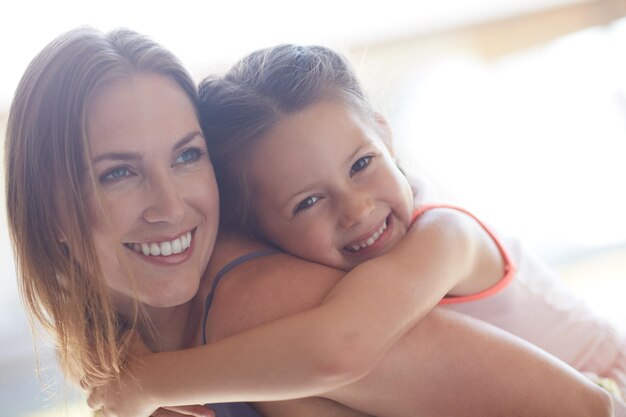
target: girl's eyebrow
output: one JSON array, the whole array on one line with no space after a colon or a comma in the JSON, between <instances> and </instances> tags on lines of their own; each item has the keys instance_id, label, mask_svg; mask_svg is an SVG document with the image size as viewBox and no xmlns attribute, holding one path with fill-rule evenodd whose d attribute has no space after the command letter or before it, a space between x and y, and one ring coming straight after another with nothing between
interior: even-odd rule
<instances>
[{"instance_id":1,"label":"girl's eyebrow","mask_svg":"<svg viewBox=\"0 0 626 417\"><path fill-rule=\"evenodd\" d=\"M98 156L92 160L92 163L95 164L104 160L117 160L122 161L141 160L142 158L141 154L136 152L110 152ZM203 137L202 133L199 131L194 131L187 134L175 143L173 147L173 151L180 149L198 136Z\"/></svg>"},{"instance_id":2,"label":"girl's eyebrow","mask_svg":"<svg viewBox=\"0 0 626 417\"><path fill-rule=\"evenodd\" d=\"M281 208L290 204L293 199L302 194L306 194L315 188L315 184L307 184L306 186L302 187L297 191L293 193L286 199L284 204L281 205ZM370 145L370 143L364 143L357 147L344 161L344 165L350 165L350 162L360 153Z\"/></svg>"},{"instance_id":3,"label":"girl's eyebrow","mask_svg":"<svg viewBox=\"0 0 626 417\"><path fill-rule=\"evenodd\" d=\"M314 185L309 184L305 187L302 188L298 191L292 194L287 198L285 199L283 204L281 204L280 209L283 210L286 206L290 206L293 204L293 200L301 195L310 193L310 191L314 189Z\"/></svg>"},{"instance_id":4,"label":"girl's eyebrow","mask_svg":"<svg viewBox=\"0 0 626 417\"><path fill-rule=\"evenodd\" d=\"M351 161L360 153L362 152L364 148L367 148L370 144L371 143L366 143L357 147L357 149L348 156L345 160L344 164L349 165L350 165Z\"/></svg>"},{"instance_id":5,"label":"girl's eyebrow","mask_svg":"<svg viewBox=\"0 0 626 417\"><path fill-rule=\"evenodd\" d=\"M297 197L303 194L307 194L316 187L314 184L307 184L306 186L301 188L296 192L292 193L285 201L285 203L281 205L281 209L286 206L291 205L293 200ZM344 161L344 165L350 165L351 161L360 153L370 145L370 143L364 143L357 147Z\"/></svg>"}]
</instances>

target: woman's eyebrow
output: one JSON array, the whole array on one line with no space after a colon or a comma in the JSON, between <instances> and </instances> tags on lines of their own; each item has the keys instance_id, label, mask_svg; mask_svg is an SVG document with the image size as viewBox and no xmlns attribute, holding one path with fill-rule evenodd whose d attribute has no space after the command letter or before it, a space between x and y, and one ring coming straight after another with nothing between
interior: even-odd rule
<instances>
[{"instance_id":1,"label":"woman's eyebrow","mask_svg":"<svg viewBox=\"0 0 626 417\"><path fill-rule=\"evenodd\" d=\"M194 131L187 134L177 142L176 143L173 148L174 151L179 149L181 148L194 139L198 136L203 137L202 133L199 131Z\"/></svg>"},{"instance_id":2,"label":"woman's eyebrow","mask_svg":"<svg viewBox=\"0 0 626 417\"><path fill-rule=\"evenodd\" d=\"M141 154L136 152L109 152L98 156L92 160L92 163L95 164L101 161L106 160L118 160L122 161L141 160L142 158ZM199 131L194 131L187 134L178 141L177 141L173 147L174 151L179 149L194 139L198 136L203 137L202 133Z\"/></svg>"},{"instance_id":3,"label":"woman's eyebrow","mask_svg":"<svg viewBox=\"0 0 626 417\"><path fill-rule=\"evenodd\" d=\"M100 155L92 160L92 163L95 164L101 161L106 160L119 160L123 161L138 160L142 159L140 153L130 152L111 152Z\"/></svg>"}]
</instances>

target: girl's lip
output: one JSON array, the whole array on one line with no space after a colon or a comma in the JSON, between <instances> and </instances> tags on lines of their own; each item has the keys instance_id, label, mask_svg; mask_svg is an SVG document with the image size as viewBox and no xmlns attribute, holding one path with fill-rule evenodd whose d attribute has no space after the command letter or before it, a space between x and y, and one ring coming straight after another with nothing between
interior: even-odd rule
<instances>
[{"instance_id":1,"label":"girl's lip","mask_svg":"<svg viewBox=\"0 0 626 417\"><path fill-rule=\"evenodd\" d=\"M393 227L393 223L391 214L386 217L386 223L387 227L379 237L373 244L359 250L355 252L350 251L344 247L343 252L351 256L360 257L370 257L374 253L381 249L384 245L385 246L391 234ZM377 230L373 230L370 234L364 235L364 239L373 234Z\"/></svg>"}]
</instances>

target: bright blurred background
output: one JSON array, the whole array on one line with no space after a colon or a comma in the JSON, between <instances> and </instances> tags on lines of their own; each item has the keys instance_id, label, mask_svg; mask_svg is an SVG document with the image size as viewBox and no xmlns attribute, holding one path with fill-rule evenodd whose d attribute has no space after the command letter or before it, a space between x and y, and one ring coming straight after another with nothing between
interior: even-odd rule
<instances>
[{"instance_id":1,"label":"bright blurred background","mask_svg":"<svg viewBox=\"0 0 626 417\"><path fill-rule=\"evenodd\" d=\"M623 183L626 177L626 4L625 0L390 0L384 2L320 0L311 3L271 0L260 2L178 2L119 1L97 2L64 0L37 2L23 1L3 2L0 24L0 132L3 137L10 101L20 77L33 56L57 35L78 25L91 25L105 31L123 25L149 35L178 55L198 80L212 71L224 69L238 57L253 50L278 43L321 43L343 51L352 59L371 98L391 122L405 168L430 179L429 195L464 205L503 232L519 237L562 273L563 278L599 312L626 330L626 310L620 302L626 287L626 200ZM39 343L41 381L36 376L31 334L19 300L7 231L2 193L0 215L0 417L87 416L86 408L73 405L77 393L66 387L54 364L54 353L45 340Z\"/></svg>"}]
</instances>

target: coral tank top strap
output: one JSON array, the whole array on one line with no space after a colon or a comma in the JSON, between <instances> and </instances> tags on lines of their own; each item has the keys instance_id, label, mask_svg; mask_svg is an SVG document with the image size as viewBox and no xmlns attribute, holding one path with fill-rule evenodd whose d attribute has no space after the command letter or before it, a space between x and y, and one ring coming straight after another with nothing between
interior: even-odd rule
<instances>
[{"instance_id":1,"label":"coral tank top strap","mask_svg":"<svg viewBox=\"0 0 626 417\"><path fill-rule=\"evenodd\" d=\"M432 209L439 208L446 208L456 210L468 215L474 219L487 233L495 243L502 257L504 264L504 275L496 284L484 290L474 294L463 296L445 296L439 304L453 304L479 300L488 297L497 293L506 287L512 280L516 272L516 267L510 255L500 240L490 228L474 215L470 212L462 208L451 205L426 205L416 208L413 214L413 222L415 222L419 216Z\"/></svg>"}]
</instances>

